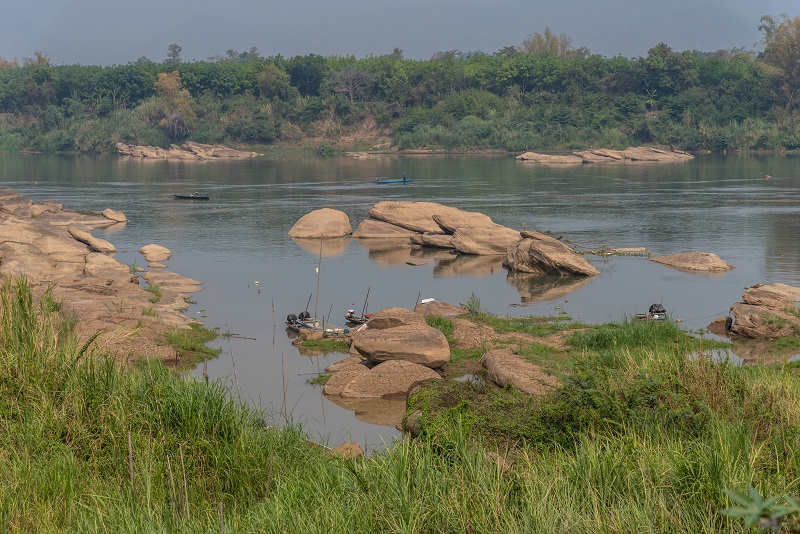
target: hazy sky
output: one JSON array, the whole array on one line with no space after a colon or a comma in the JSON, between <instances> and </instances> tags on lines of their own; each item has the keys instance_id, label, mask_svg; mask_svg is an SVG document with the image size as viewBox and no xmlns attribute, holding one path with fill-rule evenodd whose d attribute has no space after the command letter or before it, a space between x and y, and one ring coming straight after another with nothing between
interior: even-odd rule
<instances>
[{"instance_id":1,"label":"hazy sky","mask_svg":"<svg viewBox=\"0 0 800 534\"><path fill-rule=\"evenodd\" d=\"M695 49L707 51L736 47L754 48L761 36L757 28L762 14L800 16L799 0L552 0L545 2L538 0L295 0L280 2L273 0L141 0L130 2L115 0L9 0L3 8L0 23L0 57L20 60L42 50L54 64L125 64L143 56L159 62L166 58L169 43L181 45L183 60L201 60L233 49L241 52L256 46L263 56L282 54L286 57L306 54L370 56L389 53L396 47L403 49L406 58L429 59L434 52L451 50L495 52L505 46L520 44L527 36L550 26L552 32L569 34L575 46L584 46L601 55L646 56L647 50L662 41L679 51Z\"/></svg>"}]
</instances>

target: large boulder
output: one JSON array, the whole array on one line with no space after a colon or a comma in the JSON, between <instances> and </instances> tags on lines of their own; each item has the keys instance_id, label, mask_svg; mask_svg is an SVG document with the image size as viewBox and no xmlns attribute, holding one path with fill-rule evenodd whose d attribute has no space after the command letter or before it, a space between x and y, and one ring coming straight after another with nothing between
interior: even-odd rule
<instances>
[{"instance_id":1,"label":"large boulder","mask_svg":"<svg viewBox=\"0 0 800 534\"><path fill-rule=\"evenodd\" d=\"M423 317L410 310L399 308L388 308L375 313L367 323L367 328L354 334L351 352L378 363L394 360L402 360L433 368L440 367L449 361L450 355L449 345L444 335L438 330L427 325Z\"/></svg>"},{"instance_id":2,"label":"large boulder","mask_svg":"<svg viewBox=\"0 0 800 534\"><path fill-rule=\"evenodd\" d=\"M649 259L653 262L688 271L703 272L724 272L735 268L723 260L718 255L707 252L687 252L672 255L658 256Z\"/></svg>"},{"instance_id":3,"label":"large boulder","mask_svg":"<svg viewBox=\"0 0 800 534\"><path fill-rule=\"evenodd\" d=\"M322 208L309 213L300 218L289 231L288 236L295 238L316 238L314 239L343 237L352 234L352 228L348 217L344 212L328 208Z\"/></svg>"},{"instance_id":4,"label":"large boulder","mask_svg":"<svg viewBox=\"0 0 800 534\"><path fill-rule=\"evenodd\" d=\"M518 389L529 394L540 394L553 389L559 383L555 377L544 372L539 366L525 360L507 349L495 349L488 352L482 357L481 363L494 383L502 387L511 384Z\"/></svg>"},{"instance_id":5,"label":"large boulder","mask_svg":"<svg viewBox=\"0 0 800 534\"><path fill-rule=\"evenodd\" d=\"M449 214L455 217L461 216L468 217L481 215L463 211L459 209L432 202L392 201L384 201L376 204L369 212L370 217L419 233L440 234L446 233L434 219L435 215Z\"/></svg>"},{"instance_id":6,"label":"large boulder","mask_svg":"<svg viewBox=\"0 0 800 534\"><path fill-rule=\"evenodd\" d=\"M520 241L520 234L515 230L496 224L487 216L479 213L463 212L456 213L450 212L443 213L434 215L434 219L444 231L454 236L451 241L452 247L462 253L480 255L506 255L508 247Z\"/></svg>"},{"instance_id":7,"label":"large boulder","mask_svg":"<svg viewBox=\"0 0 800 534\"><path fill-rule=\"evenodd\" d=\"M406 396L409 390L416 384L424 380L441 379L440 375L428 367L407 361L393 360L378 365L365 373L360 373L345 386L341 393L341 397L352 398L376 398Z\"/></svg>"},{"instance_id":8,"label":"large boulder","mask_svg":"<svg viewBox=\"0 0 800 534\"><path fill-rule=\"evenodd\" d=\"M580 157L571 155L551 155L532 152L526 152L519 155L515 158L518 161L526 161L538 163L555 164L582 164L584 160Z\"/></svg>"},{"instance_id":9,"label":"large boulder","mask_svg":"<svg viewBox=\"0 0 800 534\"><path fill-rule=\"evenodd\" d=\"M758 284L747 289L742 296L742 302L736 303L731 307L731 314L733 321L730 327L730 333L750 338L761 339L773 339L779 337L800 336L800 310L796 304L800 299L800 288L781 284L774 284L764 285Z\"/></svg>"},{"instance_id":10,"label":"large boulder","mask_svg":"<svg viewBox=\"0 0 800 534\"><path fill-rule=\"evenodd\" d=\"M508 248L507 256L504 265L512 270L530 273L558 275L563 276L594 276L600 273L591 264L565 244L558 240L538 232L523 231L520 235L524 238Z\"/></svg>"}]
</instances>

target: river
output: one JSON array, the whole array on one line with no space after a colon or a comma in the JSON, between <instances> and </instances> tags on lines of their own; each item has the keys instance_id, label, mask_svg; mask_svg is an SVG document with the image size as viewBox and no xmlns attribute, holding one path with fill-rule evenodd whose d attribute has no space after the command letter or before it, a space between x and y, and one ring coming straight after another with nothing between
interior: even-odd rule
<instances>
[{"instance_id":1,"label":"river","mask_svg":"<svg viewBox=\"0 0 800 534\"><path fill-rule=\"evenodd\" d=\"M659 302L686 328L701 333L713 318L724 316L746 287L759 283L800 284L800 156L700 156L688 162L661 164L605 164L557 167L517 162L510 156L429 156L354 158L265 157L241 161L197 162L146 161L108 156L0 155L0 183L36 200L57 200L69 209L100 211L106 207L123 211L130 220L125 226L93 232L117 246L117 258L127 264L147 265L137 249L152 242L173 250L168 269L204 282L205 288L186 313L227 334L215 343L224 350L218 359L208 362L208 376L228 382L234 395L269 408L278 422L285 418L301 424L314 439L333 445L350 439L374 448L400 434L385 421L402 410L402 403L376 402L343 407L325 398L308 380L342 355L303 355L293 345L282 325L286 315L306 309L341 325L346 308L361 311L369 289L369 312L390 306L413 307L418 296L459 304L476 295L483 309L499 315L552 315L560 313L591 323L618 321ZM518 229L538 229L590 247L645 247L655 255L694 251L714 252L736 267L725 274L690 274L639 258L587 256L602 275L573 284L561 279L511 281L499 261L404 249L387 250L353 239L338 240L320 249L291 240L286 234L296 220L315 208L330 207L346 212L355 229L375 203L384 200L433 201L489 215L497 223ZM171 195L198 191L210 195L210 201L175 201ZM404 171L414 182L380 186L375 179L401 176Z\"/></svg>"}]
</instances>

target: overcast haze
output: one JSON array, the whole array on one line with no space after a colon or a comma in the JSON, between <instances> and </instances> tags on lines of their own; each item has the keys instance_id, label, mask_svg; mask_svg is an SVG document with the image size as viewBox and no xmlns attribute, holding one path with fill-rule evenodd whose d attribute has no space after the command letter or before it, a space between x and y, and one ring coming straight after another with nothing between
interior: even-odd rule
<instances>
[{"instance_id":1,"label":"overcast haze","mask_svg":"<svg viewBox=\"0 0 800 534\"><path fill-rule=\"evenodd\" d=\"M428 59L437 51L460 50L492 53L508 45L519 45L527 36L550 27L553 32L569 34L575 46L585 46L595 53L610 56L645 57L647 50L662 41L676 50L714 51L734 47L755 48L761 36L757 29L761 15L800 15L800 3L796 0L737 1L693 0L654 1L646 0L567 0L546 2L518 0L296 0L288 2L248 0L211 1L207 0L141 0L132 3L103 0L13 0L5 4L0 22L0 57L20 60L42 50L54 64L126 64L144 56L155 61L165 60L170 43L180 44L184 61L203 60L231 49L241 52L256 46L263 56L282 55L286 57L308 54L370 56L390 53L395 47L402 49L407 58Z\"/></svg>"}]
</instances>

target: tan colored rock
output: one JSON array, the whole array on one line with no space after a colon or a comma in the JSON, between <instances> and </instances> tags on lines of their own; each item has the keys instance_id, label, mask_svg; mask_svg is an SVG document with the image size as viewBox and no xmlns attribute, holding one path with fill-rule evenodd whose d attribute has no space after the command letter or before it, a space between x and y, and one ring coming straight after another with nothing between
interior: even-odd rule
<instances>
[{"instance_id":1,"label":"tan colored rock","mask_svg":"<svg viewBox=\"0 0 800 534\"><path fill-rule=\"evenodd\" d=\"M427 325L410 325L381 329L372 329L368 323L367 329L353 334L353 346L360 355L374 362L383 362L393 360L402 360L426 366L432 368L438 368L448 362L450 357L450 348L444 335L438 330Z\"/></svg>"},{"instance_id":2,"label":"tan colored rock","mask_svg":"<svg viewBox=\"0 0 800 534\"><path fill-rule=\"evenodd\" d=\"M148 244L139 249L139 253L143 254L148 262L161 262L169 259L171 255L171 251L165 247L154 244Z\"/></svg>"},{"instance_id":3,"label":"tan colored rock","mask_svg":"<svg viewBox=\"0 0 800 534\"><path fill-rule=\"evenodd\" d=\"M344 369L353 365L363 364L365 361L362 357L358 356L351 356L349 357L329 365L324 371L327 373L333 373L338 372Z\"/></svg>"},{"instance_id":4,"label":"tan colored rock","mask_svg":"<svg viewBox=\"0 0 800 534\"><path fill-rule=\"evenodd\" d=\"M172 159L206 161L218 159L241 158L248 158L261 155L254 152L241 151L218 145L208 145L192 142L188 142L180 146L172 144L169 149L163 149L159 147L129 145L120 142L116 144L116 149L120 155L135 157L155 159Z\"/></svg>"},{"instance_id":5,"label":"tan colored rock","mask_svg":"<svg viewBox=\"0 0 800 534\"><path fill-rule=\"evenodd\" d=\"M538 163L557 164L583 164L583 159L577 156L567 155L550 155L531 152L526 152L514 158L519 161L526 161Z\"/></svg>"},{"instance_id":6,"label":"tan colored rock","mask_svg":"<svg viewBox=\"0 0 800 534\"><path fill-rule=\"evenodd\" d=\"M402 326L427 326L425 319L413 311L406 308L394 307L383 309L373 314L367 323L368 329L375 330L380 330Z\"/></svg>"},{"instance_id":7,"label":"tan colored rock","mask_svg":"<svg viewBox=\"0 0 800 534\"><path fill-rule=\"evenodd\" d=\"M92 236L87 230L76 227L69 227L68 230L69 234L75 239L87 245L92 250L96 252L107 253L112 253L116 252L115 246L108 241Z\"/></svg>"},{"instance_id":8,"label":"tan colored rock","mask_svg":"<svg viewBox=\"0 0 800 534\"><path fill-rule=\"evenodd\" d=\"M781 284L772 284L766 285L758 284L749 288L743 293L742 302L735 303L731 308L731 315L732 321L730 333L741 336L757 339L774 339L780 337L800 337L800 311L797 304L800 299L800 288Z\"/></svg>"},{"instance_id":9,"label":"tan colored rock","mask_svg":"<svg viewBox=\"0 0 800 534\"><path fill-rule=\"evenodd\" d=\"M558 385L558 381L554 376L546 374L539 366L525 360L507 349L496 349L486 353L481 359L481 363L488 373L493 382L502 387L512 383L515 388L529 394L541 394L552 389Z\"/></svg>"},{"instance_id":10,"label":"tan colored rock","mask_svg":"<svg viewBox=\"0 0 800 534\"><path fill-rule=\"evenodd\" d=\"M600 274L598 270L582 257L562 242L539 232L531 232L525 231L521 233L523 239L509 247L506 260L503 264L512 270L530 273L566 276L593 276Z\"/></svg>"},{"instance_id":11,"label":"tan colored rock","mask_svg":"<svg viewBox=\"0 0 800 534\"><path fill-rule=\"evenodd\" d=\"M331 449L330 453L332 456L346 460L353 460L364 456L364 451L360 445L351 441L347 441Z\"/></svg>"},{"instance_id":12,"label":"tan colored rock","mask_svg":"<svg viewBox=\"0 0 800 534\"><path fill-rule=\"evenodd\" d=\"M289 231L288 236L295 238L313 238L318 239L343 237L352 234L352 228L348 216L343 212L328 208L323 208L309 213L299 219Z\"/></svg>"},{"instance_id":13,"label":"tan colored rock","mask_svg":"<svg viewBox=\"0 0 800 534\"><path fill-rule=\"evenodd\" d=\"M102 211L101 213L105 218L115 222L127 222L127 217L120 211L115 210L108 208Z\"/></svg>"},{"instance_id":14,"label":"tan colored rock","mask_svg":"<svg viewBox=\"0 0 800 534\"><path fill-rule=\"evenodd\" d=\"M409 238L418 234L418 233L396 225L372 218L366 218L353 233L353 238L368 239L384 239Z\"/></svg>"},{"instance_id":15,"label":"tan colored rock","mask_svg":"<svg viewBox=\"0 0 800 534\"><path fill-rule=\"evenodd\" d=\"M419 233L438 234L446 233L433 218L435 214L454 213L467 213L459 209L432 202L390 201L383 201L376 204L369 212L370 217Z\"/></svg>"},{"instance_id":16,"label":"tan colored rock","mask_svg":"<svg viewBox=\"0 0 800 534\"><path fill-rule=\"evenodd\" d=\"M421 246L435 248L453 249L453 236L444 234L414 234L410 239L411 243Z\"/></svg>"},{"instance_id":17,"label":"tan colored rock","mask_svg":"<svg viewBox=\"0 0 800 534\"><path fill-rule=\"evenodd\" d=\"M688 271L705 272L724 272L735 268L723 260L716 254L705 252L689 252L677 254L653 257L649 261Z\"/></svg>"},{"instance_id":18,"label":"tan colored rock","mask_svg":"<svg viewBox=\"0 0 800 534\"><path fill-rule=\"evenodd\" d=\"M377 365L366 373L362 373L355 378L343 389L341 396L348 398L376 398L405 396L411 387L424 380L441 379L440 375L428 367L407 361L393 360Z\"/></svg>"},{"instance_id":19,"label":"tan colored rock","mask_svg":"<svg viewBox=\"0 0 800 534\"><path fill-rule=\"evenodd\" d=\"M360 363L357 363L346 367L338 371L331 376L326 383L323 389L323 393L326 395L341 395L346 386L357 377L370 371L369 367Z\"/></svg>"}]
</instances>

